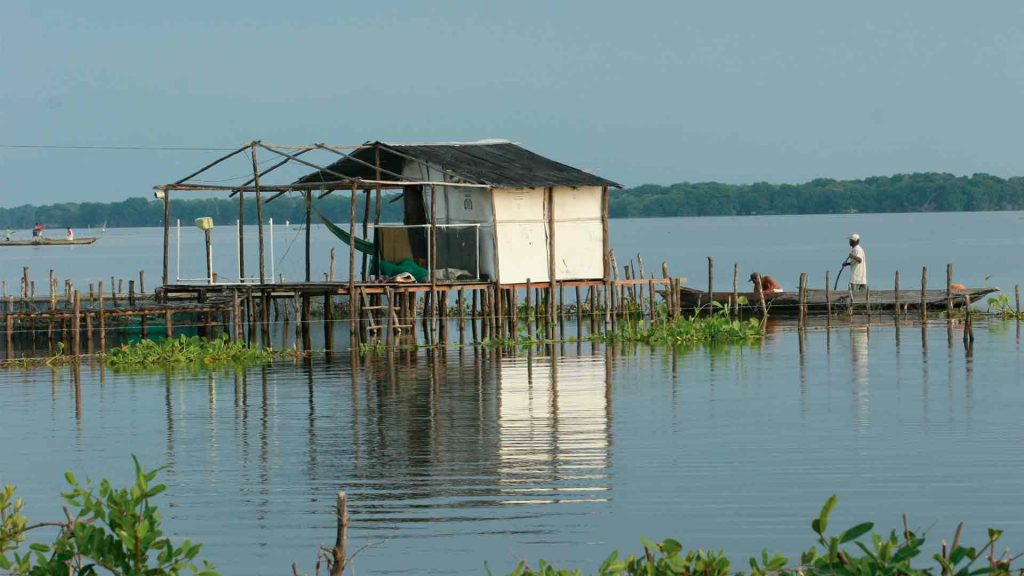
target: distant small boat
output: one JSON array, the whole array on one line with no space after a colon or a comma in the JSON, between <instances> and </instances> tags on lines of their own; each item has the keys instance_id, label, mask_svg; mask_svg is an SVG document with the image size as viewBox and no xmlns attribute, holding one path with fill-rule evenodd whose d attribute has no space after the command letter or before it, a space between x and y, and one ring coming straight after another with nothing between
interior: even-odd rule
<instances>
[{"instance_id":1,"label":"distant small boat","mask_svg":"<svg viewBox=\"0 0 1024 576\"><path fill-rule=\"evenodd\" d=\"M100 237L83 237L71 240L56 238L46 238L34 240L0 240L0 246L44 246L67 245L85 245L95 243Z\"/></svg>"}]
</instances>

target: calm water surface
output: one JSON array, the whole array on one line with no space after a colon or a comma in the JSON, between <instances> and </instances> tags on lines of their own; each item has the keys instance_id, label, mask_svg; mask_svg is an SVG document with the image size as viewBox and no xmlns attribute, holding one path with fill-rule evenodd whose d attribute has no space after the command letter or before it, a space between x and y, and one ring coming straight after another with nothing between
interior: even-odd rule
<instances>
[{"instance_id":1,"label":"calm water surface","mask_svg":"<svg viewBox=\"0 0 1024 576\"><path fill-rule=\"evenodd\" d=\"M129 375L83 366L78 396L70 370L0 370L0 482L17 484L31 519L58 517L63 471L128 482L133 452L149 465L169 464L163 508L170 533L205 543L204 553L227 574L285 574L293 561L310 570L317 545L332 543L334 493L349 492L353 522L350 549L376 542L356 559L358 573L482 574L485 561L499 574L519 560L544 558L593 569L610 549L636 550L638 536L679 538L688 546L724 547L737 562L764 547L794 554L810 545L809 519L832 492L840 496L834 527L871 519L884 528L896 527L904 510L915 524L948 538L956 521L965 520L975 537L990 525L1006 528L1008 547L1024 550L1024 396L1019 326L995 321L978 324L973 357L963 350L958 326L949 341L946 324L891 323L845 326L799 333L779 324L762 345L721 349L672 350L575 344L511 356L453 351L435 361L422 352L353 366L349 356L236 372ZM937 279L946 262L955 262L958 281L1009 286L1023 275L1019 213L635 220L611 223L618 254L642 252L650 269L663 260L702 287L709 254L731 275L731 262L785 279L826 270L844 258L845 235L855 230L864 236L875 285L895 271L931 266ZM94 247L0 251L0 273L10 282L29 263L38 282L50 268L80 284L145 269L155 283L160 242L159 230L112 230ZM275 267L289 277L298 277L300 242ZM316 230L314 270L325 269L330 240ZM274 237L277 257L289 251L283 231ZM230 264L233 243L226 237L222 265Z\"/></svg>"},{"instance_id":2,"label":"calm water surface","mask_svg":"<svg viewBox=\"0 0 1024 576\"><path fill-rule=\"evenodd\" d=\"M293 560L309 564L317 546L333 540L332 497L341 488L351 497L353 546L381 542L357 558L362 573L483 573L484 561L503 571L521 559L574 562L590 568L612 547L635 549L638 535L677 537L689 545L723 547L739 559L766 546L793 554L810 544L808 519L832 492L841 495L835 526L870 519L895 527L903 510L918 524L945 533L961 518L978 532L989 525L1007 528L1012 548L1024 546L1024 439L1021 346L1016 325L996 322L978 327L973 358L966 355L957 332L949 347L946 326L846 326L800 335L781 326L760 346L716 350L605 349L588 344L508 357L453 352L436 362L420 353L389 364L380 359L354 369L347 357L303 365L281 364L244 373L125 375L83 368L79 409L68 369L0 372L2 481L18 484L32 518L54 517L64 469L128 480L132 452L153 465L168 463L165 514L171 533L205 543L205 553L229 574L283 574Z\"/></svg>"}]
</instances>

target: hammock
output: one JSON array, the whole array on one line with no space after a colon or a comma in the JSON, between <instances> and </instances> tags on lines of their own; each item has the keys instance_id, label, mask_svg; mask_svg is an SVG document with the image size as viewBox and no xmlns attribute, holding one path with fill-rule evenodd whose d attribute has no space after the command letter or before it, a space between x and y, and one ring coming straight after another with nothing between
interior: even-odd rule
<instances>
[{"instance_id":1,"label":"hammock","mask_svg":"<svg viewBox=\"0 0 1024 576\"><path fill-rule=\"evenodd\" d=\"M364 254L371 256L372 260L371 270L375 270L386 276L392 277L406 271L413 276L417 282L426 282L429 278L429 271L420 266L410 259L406 259L397 264L377 258L375 247L373 243L364 239L354 238L354 245L356 250ZM345 243L352 246L352 236L332 222L316 209L317 214L331 233Z\"/></svg>"},{"instance_id":2,"label":"hammock","mask_svg":"<svg viewBox=\"0 0 1024 576\"><path fill-rule=\"evenodd\" d=\"M327 218L317 209L315 209L317 214L331 233L342 241L347 244L352 245L352 239L350 234L336 225ZM355 247L357 251L367 255L374 256L375 252L373 243L363 239L355 238Z\"/></svg>"}]
</instances>

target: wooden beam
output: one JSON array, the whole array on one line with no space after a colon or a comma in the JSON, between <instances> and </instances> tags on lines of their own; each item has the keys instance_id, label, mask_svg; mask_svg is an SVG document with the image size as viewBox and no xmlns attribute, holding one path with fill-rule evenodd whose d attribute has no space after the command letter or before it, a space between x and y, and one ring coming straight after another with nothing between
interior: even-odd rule
<instances>
[{"instance_id":1,"label":"wooden beam","mask_svg":"<svg viewBox=\"0 0 1024 576\"><path fill-rule=\"evenodd\" d=\"M164 218L163 231L163 268L162 283L165 287L169 282L169 229L170 211L169 192L165 191L163 199L163 214Z\"/></svg>"},{"instance_id":2,"label":"wooden beam","mask_svg":"<svg viewBox=\"0 0 1024 576\"><path fill-rule=\"evenodd\" d=\"M304 160L298 158L298 155L294 154L289 154L281 152L265 145L259 145L263 148L274 153L294 161L316 169L338 178L347 183L360 182L361 179L349 176Z\"/></svg>"},{"instance_id":3,"label":"wooden beam","mask_svg":"<svg viewBox=\"0 0 1024 576\"><path fill-rule=\"evenodd\" d=\"M305 207L304 215L305 221L305 282L311 282L311 221L312 199L312 191L305 191L304 195Z\"/></svg>"},{"instance_id":4,"label":"wooden beam","mask_svg":"<svg viewBox=\"0 0 1024 576\"><path fill-rule=\"evenodd\" d=\"M356 349L358 345L358 329L356 313L357 308L355 290L355 276L354 272L355 260L355 231L357 192L357 184L353 183L351 189L350 215L349 232L350 236L349 263L349 276L348 289L350 324L350 341L352 349Z\"/></svg>"},{"instance_id":5,"label":"wooden beam","mask_svg":"<svg viewBox=\"0 0 1024 576\"><path fill-rule=\"evenodd\" d=\"M259 172L257 156L257 150L258 142L253 142L251 150L252 165L254 177L253 180L255 190L257 207L258 243L259 269L259 277L261 285L266 283L265 270L265 255L264 242L263 219L263 206L261 192L259 184Z\"/></svg>"},{"instance_id":6,"label":"wooden beam","mask_svg":"<svg viewBox=\"0 0 1024 576\"><path fill-rule=\"evenodd\" d=\"M238 149L223 156L206 165L200 169L174 183L176 184L181 184L209 169L234 156L244 151L249 148L251 144L246 144Z\"/></svg>"},{"instance_id":7,"label":"wooden beam","mask_svg":"<svg viewBox=\"0 0 1024 576\"><path fill-rule=\"evenodd\" d=\"M608 219L609 219L608 209L609 199L609 191L607 186L602 188L601 204L602 202L602 227L603 245L604 279L607 280L610 278L610 274L608 256L610 248L609 227Z\"/></svg>"},{"instance_id":8,"label":"wooden beam","mask_svg":"<svg viewBox=\"0 0 1024 576\"><path fill-rule=\"evenodd\" d=\"M317 147L324 150L334 153L342 157L342 160L350 160L369 168L372 168L396 177L400 179L405 179L402 174L383 169L370 163L355 157L350 154L346 154L322 145L317 144ZM334 172L324 169L326 171L330 174L335 174Z\"/></svg>"}]
</instances>

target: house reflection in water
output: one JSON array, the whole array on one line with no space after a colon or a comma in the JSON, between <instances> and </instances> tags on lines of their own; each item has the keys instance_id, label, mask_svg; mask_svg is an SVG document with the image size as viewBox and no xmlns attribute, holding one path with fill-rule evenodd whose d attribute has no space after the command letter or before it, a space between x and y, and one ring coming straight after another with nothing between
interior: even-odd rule
<instances>
[{"instance_id":1,"label":"house reflection in water","mask_svg":"<svg viewBox=\"0 0 1024 576\"><path fill-rule=\"evenodd\" d=\"M609 367L604 356L564 356L539 358L518 357L501 359L499 378L499 450L498 483L505 504L549 504L606 501L608 488L609 449L611 445Z\"/></svg>"}]
</instances>

